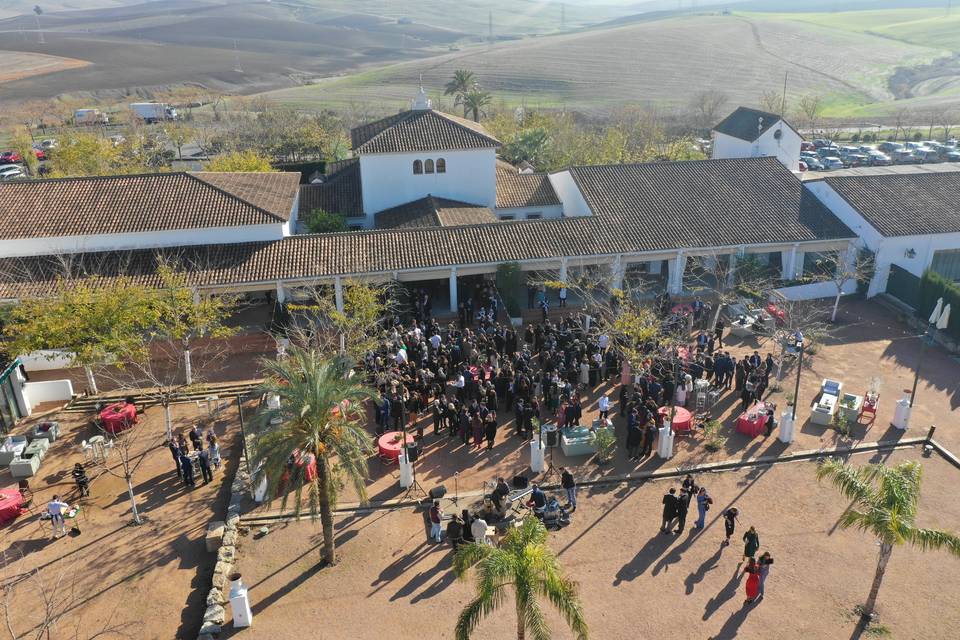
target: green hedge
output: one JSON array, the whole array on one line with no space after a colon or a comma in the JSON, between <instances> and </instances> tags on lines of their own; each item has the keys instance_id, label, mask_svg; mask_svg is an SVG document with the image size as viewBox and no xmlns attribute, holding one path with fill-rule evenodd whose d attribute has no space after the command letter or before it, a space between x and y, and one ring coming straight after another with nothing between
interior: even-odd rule
<instances>
[{"instance_id":1,"label":"green hedge","mask_svg":"<svg viewBox=\"0 0 960 640\"><path fill-rule=\"evenodd\" d=\"M523 275L520 266L517 262L501 263L497 268L496 279L496 286L511 317L521 317L523 305L522 301L525 290L523 283Z\"/></svg>"},{"instance_id":2,"label":"green hedge","mask_svg":"<svg viewBox=\"0 0 960 640\"><path fill-rule=\"evenodd\" d=\"M935 272L928 270L923 275L920 281L920 305L918 313L924 320L928 319L936 304L937 299L943 297L944 305L951 304L951 317L945 332L955 339L960 340L960 286Z\"/></svg>"}]
</instances>

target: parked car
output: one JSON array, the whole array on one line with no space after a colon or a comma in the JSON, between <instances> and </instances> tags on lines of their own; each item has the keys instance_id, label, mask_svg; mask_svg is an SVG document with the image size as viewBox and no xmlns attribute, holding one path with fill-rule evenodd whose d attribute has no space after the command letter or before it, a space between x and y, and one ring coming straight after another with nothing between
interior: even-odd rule
<instances>
[{"instance_id":1,"label":"parked car","mask_svg":"<svg viewBox=\"0 0 960 640\"><path fill-rule=\"evenodd\" d=\"M869 158L866 154L858 153L849 153L844 158L845 163L847 166L854 167L865 166L869 164Z\"/></svg>"},{"instance_id":2,"label":"parked car","mask_svg":"<svg viewBox=\"0 0 960 640\"><path fill-rule=\"evenodd\" d=\"M1 153L0 154L0 164L8 164L17 163L22 161L22 157L20 153L16 151L6 151Z\"/></svg>"},{"instance_id":3,"label":"parked car","mask_svg":"<svg viewBox=\"0 0 960 640\"><path fill-rule=\"evenodd\" d=\"M840 151L839 147L835 146L826 146L822 147L819 147L817 151L819 158L833 157L837 157L840 155Z\"/></svg>"},{"instance_id":4,"label":"parked car","mask_svg":"<svg viewBox=\"0 0 960 640\"><path fill-rule=\"evenodd\" d=\"M33 150L37 160L44 161L46 160L46 153L43 149L39 149L35 148Z\"/></svg>"},{"instance_id":5,"label":"parked car","mask_svg":"<svg viewBox=\"0 0 960 640\"><path fill-rule=\"evenodd\" d=\"M808 165L802 160L800 160L798 164L798 168L800 172L804 172L808 170Z\"/></svg>"},{"instance_id":6,"label":"parked car","mask_svg":"<svg viewBox=\"0 0 960 640\"><path fill-rule=\"evenodd\" d=\"M944 160L947 162L960 162L960 151L951 151L944 156Z\"/></svg>"},{"instance_id":7,"label":"parked car","mask_svg":"<svg viewBox=\"0 0 960 640\"><path fill-rule=\"evenodd\" d=\"M880 151L889 154L900 150L904 148L903 144L895 142L886 141L881 143L876 147Z\"/></svg>"},{"instance_id":8,"label":"parked car","mask_svg":"<svg viewBox=\"0 0 960 640\"><path fill-rule=\"evenodd\" d=\"M932 149L926 148L922 148L914 151L913 155L922 163L936 163L941 161L939 153Z\"/></svg>"},{"instance_id":9,"label":"parked car","mask_svg":"<svg viewBox=\"0 0 960 640\"><path fill-rule=\"evenodd\" d=\"M9 180L24 177L23 169L17 165L5 165L0 168L0 180Z\"/></svg>"},{"instance_id":10,"label":"parked car","mask_svg":"<svg viewBox=\"0 0 960 640\"><path fill-rule=\"evenodd\" d=\"M860 148L856 146L840 146L840 155L843 156L847 155L852 154L860 153Z\"/></svg>"},{"instance_id":11,"label":"parked car","mask_svg":"<svg viewBox=\"0 0 960 640\"><path fill-rule=\"evenodd\" d=\"M58 147L58 142L54 139L46 139L40 142L40 148L44 150L49 150L54 149Z\"/></svg>"},{"instance_id":12,"label":"parked car","mask_svg":"<svg viewBox=\"0 0 960 640\"><path fill-rule=\"evenodd\" d=\"M898 150L892 153L892 158L895 164L915 164L921 161L914 155L912 150L904 148L905 149Z\"/></svg>"},{"instance_id":13,"label":"parked car","mask_svg":"<svg viewBox=\"0 0 960 640\"><path fill-rule=\"evenodd\" d=\"M819 158L809 158L804 160L809 170L814 171L820 171L824 169L824 165L822 163Z\"/></svg>"},{"instance_id":14,"label":"parked car","mask_svg":"<svg viewBox=\"0 0 960 640\"><path fill-rule=\"evenodd\" d=\"M827 156L822 159L823 170L829 170L840 169L844 168L844 163L840 158L833 156Z\"/></svg>"},{"instance_id":15,"label":"parked car","mask_svg":"<svg viewBox=\"0 0 960 640\"><path fill-rule=\"evenodd\" d=\"M909 141L904 144L904 148L911 151L922 148L924 146L918 142Z\"/></svg>"},{"instance_id":16,"label":"parked car","mask_svg":"<svg viewBox=\"0 0 960 640\"><path fill-rule=\"evenodd\" d=\"M891 158L885 154L873 148L867 155L869 164L872 166L888 166L892 164Z\"/></svg>"},{"instance_id":17,"label":"parked car","mask_svg":"<svg viewBox=\"0 0 960 640\"><path fill-rule=\"evenodd\" d=\"M816 150L816 146L813 142L803 141L801 143L801 152L808 151L813 152Z\"/></svg>"},{"instance_id":18,"label":"parked car","mask_svg":"<svg viewBox=\"0 0 960 640\"><path fill-rule=\"evenodd\" d=\"M818 149L822 147L826 147L833 146L832 140L824 139L815 139L813 142L814 148Z\"/></svg>"}]
</instances>

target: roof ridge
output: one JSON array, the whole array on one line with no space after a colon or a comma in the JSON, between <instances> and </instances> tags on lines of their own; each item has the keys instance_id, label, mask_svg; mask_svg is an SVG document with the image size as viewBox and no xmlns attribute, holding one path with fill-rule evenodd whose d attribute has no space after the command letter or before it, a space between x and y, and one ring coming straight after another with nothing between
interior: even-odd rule
<instances>
[{"instance_id":1,"label":"roof ridge","mask_svg":"<svg viewBox=\"0 0 960 640\"><path fill-rule=\"evenodd\" d=\"M457 116L436 110L430 109L428 112L444 119L454 125L472 134L486 137L502 146L502 142L491 134L478 122L474 123L487 133L482 133L473 128L462 123L461 120L465 120Z\"/></svg>"},{"instance_id":2,"label":"roof ridge","mask_svg":"<svg viewBox=\"0 0 960 640\"><path fill-rule=\"evenodd\" d=\"M157 172L149 172L126 174L116 174L85 176L64 176L41 178L32 178L28 180L18 180L4 181L0 184L7 185L29 185L87 180L90 181L102 181L131 178L154 177L189 176L190 172L186 171L165 172L159 171Z\"/></svg>"},{"instance_id":3,"label":"roof ridge","mask_svg":"<svg viewBox=\"0 0 960 640\"><path fill-rule=\"evenodd\" d=\"M254 204L242 197L219 186L204 180L195 174L200 172L183 172L186 176L226 196L236 200L280 222L287 222L287 220L260 206ZM239 173L243 174L272 173L271 172L210 172L208 173L227 174Z\"/></svg>"}]
</instances>

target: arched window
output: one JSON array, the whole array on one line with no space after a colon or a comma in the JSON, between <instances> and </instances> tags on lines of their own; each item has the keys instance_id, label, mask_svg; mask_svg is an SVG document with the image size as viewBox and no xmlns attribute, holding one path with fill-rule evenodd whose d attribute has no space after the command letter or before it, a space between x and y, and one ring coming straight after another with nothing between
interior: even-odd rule
<instances>
[{"instance_id":1,"label":"arched window","mask_svg":"<svg viewBox=\"0 0 960 640\"><path fill-rule=\"evenodd\" d=\"M413 163L413 172L416 176L423 173L423 166L421 160L415 160Z\"/></svg>"},{"instance_id":2,"label":"arched window","mask_svg":"<svg viewBox=\"0 0 960 640\"><path fill-rule=\"evenodd\" d=\"M427 159L424 164L424 172L427 174L434 174L434 163L432 159Z\"/></svg>"},{"instance_id":3,"label":"arched window","mask_svg":"<svg viewBox=\"0 0 960 640\"><path fill-rule=\"evenodd\" d=\"M436 161L436 171L439 175L439 173L446 173L446 168L445 159L441 158Z\"/></svg>"}]
</instances>

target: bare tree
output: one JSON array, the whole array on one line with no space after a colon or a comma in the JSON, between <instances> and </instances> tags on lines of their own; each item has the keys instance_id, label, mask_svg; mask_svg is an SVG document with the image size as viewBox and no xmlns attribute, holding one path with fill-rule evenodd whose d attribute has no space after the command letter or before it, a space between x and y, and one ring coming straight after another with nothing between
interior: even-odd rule
<instances>
[{"instance_id":1,"label":"bare tree","mask_svg":"<svg viewBox=\"0 0 960 640\"><path fill-rule=\"evenodd\" d=\"M874 260L872 252L858 251L852 245L848 248L821 252L815 264L813 276L814 281L830 282L836 287L836 294L830 318L830 322L835 322L840 300L848 283L871 279L874 269Z\"/></svg>"},{"instance_id":2,"label":"bare tree","mask_svg":"<svg viewBox=\"0 0 960 640\"><path fill-rule=\"evenodd\" d=\"M722 91L714 89L707 89L698 92L693 95L689 104L690 108L693 113L695 123L698 129L703 130L709 130L717 121L721 110L729 100L729 95Z\"/></svg>"},{"instance_id":3,"label":"bare tree","mask_svg":"<svg viewBox=\"0 0 960 640\"><path fill-rule=\"evenodd\" d=\"M780 113L783 104L782 93L775 90L766 90L759 96L759 104L763 110L772 113Z\"/></svg>"},{"instance_id":4,"label":"bare tree","mask_svg":"<svg viewBox=\"0 0 960 640\"><path fill-rule=\"evenodd\" d=\"M808 129L812 132L816 132L823 106L821 96L813 94L806 94L801 97L798 105L799 111L803 118Z\"/></svg>"},{"instance_id":5,"label":"bare tree","mask_svg":"<svg viewBox=\"0 0 960 640\"><path fill-rule=\"evenodd\" d=\"M907 138L907 134L904 128L905 124L910 122L911 118L913 117L910 109L906 107L900 107L894 114L894 127L895 125L893 141L897 140L901 132L903 132L905 141Z\"/></svg>"},{"instance_id":6,"label":"bare tree","mask_svg":"<svg viewBox=\"0 0 960 640\"><path fill-rule=\"evenodd\" d=\"M83 594L77 592L74 569L62 561L54 568L34 568L4 580L0 585L0 612L4 621L3 636L6 640L52 640L59 638L77 640L93 640L101 638L134 637L128 630L133 626L133 622L119 623L115 621L117 612L125 601L120 597L105 620L100 620L85 629L81 629L81 617L76 613ZM5 552L3 558L5 567L16 561Z\"/></svg>"}]
</instances>

